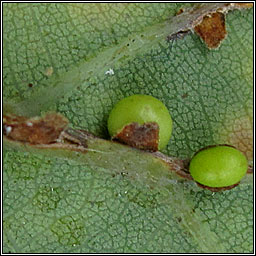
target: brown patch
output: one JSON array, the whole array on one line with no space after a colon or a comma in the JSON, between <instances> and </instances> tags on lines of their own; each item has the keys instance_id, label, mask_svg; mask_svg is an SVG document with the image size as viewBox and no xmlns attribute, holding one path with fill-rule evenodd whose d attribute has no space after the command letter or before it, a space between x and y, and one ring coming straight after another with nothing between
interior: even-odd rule
<instances>
[{"instance_id":1,"label":"brown patch","mask_svg":"<svg viewBox=\"0 0 256 256\"><path fill-rule=\"evenodd\" d=\"M217 48L226 35L225 24L225 14L232 10L249 8L253 7L253 3L199 3L192 6L194 7L183 8L179 9L175 16L172 23L173 29L171 34L167 36L167 40L169 40L181 38L185 35L186 31L191 31L195 30L208 46L211 49Z\"/></svg>"},{"instance_id":2,"label":"brown patch","mask_svg":"<svg viewBox=\"0 0 256 256\"><path fill-rule=\"evenodd\" d=\"M218 47L223 39L224 39L227 33L226 34L225 21L225 16L223 13L217 12L205 16L200 24L194 27L195 32L202 38L208 47L208 48L213 49Z\"/></svg>"},{"instance_id":3,"label":"brown patch","mask_svg":"<svg viewBox=\"0 0 256 256\"><path fill-rule=\"evenodd\" d=\"M3 121L4 135L9 139L22 142L27 142L34 145L39 144L47 144L55 142L59 138L60 134L68 124L68 120L59 114L53 113L48 113L44 117L34 118L29 118L20 116L16 116L12 115L12 116L5 115Z\"/></svg>"},{"instance_id":4,"label":"brown patch","mask_svg":"<svg viewBox=\"0 0 256 256\"><path fill-rule=\"evenodd\" d=\"M232 3L238 8L252 8L253 7L253 3Z\"/></svg>"},{"instance_id":5,"label":"brown patch","mask_svg":"<svg viewBox=\"0 0 256 256\"><path fill-rule=\"evenodd\" d=\"M31 83L28 84L29 87L33 87L33 84Z\"/></svg>"},{"instance_id":6,"label":"brown patch","mask_svg":"<svg viewBox=\"0 0 256 256\"><path fill-rule=\"evenodd\" d=\"M141 125L135 122L124 127L121 132L120 132L115 136L112 138L118 140L123 143L136 148L145 150L156 151L158 150L159 132L159 127L157 123L155 122L151 122L145 123Z\"/></svg>"},{"instance_id":7,"label":"brown patch","mask_svg":"<svg viewBox=\"0 0 256 256\"><path fill-rule=\"evenodd\" d=\"M207 189L213 192L218 192L232 189L238 185L239 185L239 182L233 185L224 187L209 187L204 185L197 182L195 183L200 187L204 189Z\"/></svg>"}]
</instances>

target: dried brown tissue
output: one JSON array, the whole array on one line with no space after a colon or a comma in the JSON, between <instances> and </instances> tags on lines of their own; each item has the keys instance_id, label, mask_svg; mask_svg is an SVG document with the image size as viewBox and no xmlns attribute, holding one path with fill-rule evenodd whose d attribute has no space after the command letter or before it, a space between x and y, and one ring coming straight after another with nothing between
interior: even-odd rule
<instances>
[{"instance_id":1,"label":"dried brown tissue","mask_svg":"<svg viewBox=\"0 0 256 256\"><path fill-rule=\"evenodd\" d=\"M82 152L87 152L87 141L96 137L84 130L75 130L68 127L68 119L57 113L49 113L42 117L35 117L31 118L13 115L4 115L3 122L3 132L6 138L10 140L29 144L30 146L34 146L38 148L58 148L72 150ZM171 171L175 171L180 176L189 180L193 180L189 172L189 159L185 160L177 159L179 158L168 157L158 151L159 125L153 121L142 125L136 123L132 123L124 127L120 133L114 138L124 143L129 145L129 146L149 151L157 151L152 153L155 157L160 158L163 162L169 166ZM201 187L215 192L231 189L238 185L238 183L228 187L216 188L208 187L198 183L196 184ZM252 173L252 166L249 166L247 173Z\"/></svg>"},{"instance_id":2,"label":"dried brown tissue","mask_svg":"<svg viewBox=\"0 0 256 256\"><path fill-rule=\"evenodd\" d=\"M141 125L135 122L132 123L127 125L123 127L121 131L112 138L115 140L117 140L132 147L134 147L140 149L152 151L157 151L158 149L159 133L159 127L157 123L155 122L149 122Z\"/></svg>"},{"instance_id":3,"label":"dried brown tissue","mask_svg":"<svg viewBox=\"0 0 256 256\"><path fill-rule=\"evenodd\" d=\"M3 115L3 133L7 139L29 145L34 147L41 148L56 148L67 149L81 152L86 150L87 146L84 140L80 140L73 136L68 133L68 120L60 114L56 113L48 113L42 117L33 117L31 118L22 116L12 115Z\"/></svg>"},{"instance_id":4,"label":"dried brown tissue","mask_svg":"<svg viewBox=\"0 0 256 256\"><path fill-rule=\"evenodd\" d=\"M179 38L183 38L190 30L193 30L205 43L209 49L217 49L220 45L222 41L226 38L227 34L225 23L225 17L226 13L230 10L237 9L242 9L249 8L253 7L253 3L228 3L215 10L209 11L200 16L196 17L194 21L191 23L191 27L184 28L184 30L179 31L172 35L168 36L168 40ZM186 10L182 8L178 11L176 15L184 14L185 13L192 14L200 9L202 5L198 5L193 8Z\"/></svg>"}]
</instances>

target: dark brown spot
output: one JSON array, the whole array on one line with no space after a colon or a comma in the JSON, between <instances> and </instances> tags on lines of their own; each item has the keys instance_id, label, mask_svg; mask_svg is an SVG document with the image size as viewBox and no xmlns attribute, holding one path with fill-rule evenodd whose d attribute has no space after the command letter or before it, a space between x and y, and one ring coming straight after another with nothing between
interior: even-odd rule
<instances>
[{"instance_id":1,"label":"dark brown spot","mask_svg":"<svg viewBox=\"0 0 256 256\"><path fill-rule=\"evenodd\" d=\"M204 189L207 189L213 192L218 192L232 189L238 185L239 185L240 182L237 183L233 185L224 187L212 187L206 186L197 182L195 183L200 187Z\"/></svg>"},{"instance_id":2,"label":"dark brown spot","mask_svg":"<svg viewBox=\"0 0 256 256\"><path fill-rule=\"evenodd\" d=\"M159 135L159 127L157 123L155 122L151 122L145 123L141 125L135 122L124 127L121 132L120 132L115 136L113 138L123 143L135 148L152 151L157 151L158 149Z\"/></svg>"},{"instance_id":3,"label":"dark brown spot","mask_svg":"<svg viewBox=\"0 0 256 256\"><path fill-rule=\"evenodd\" d=\"M208 48L213 49L218 47L223 39L224 39L227 33L226 34L225 21L225 16L223 13L217 12L204 16L203 21L198 25L194 27L195 32L202 38L208 47Z\"/></svg>"},{"instance_id":4,"label":"dark brown spot","mask_svg":"<svg viewBox=\"0 0 256 256\"><path fill-rule=\"evenodd\" d=\"M185 9L181 8L177 11L176 15L179 15L185 11L183 10Z\"/></svg>"},{"instance_id":5,"label":"dark brown spot","mask_svg":"<svg viewBox=\"0 0 256 256\"><path fill-rule=\"evenodd\" d=\"M33 87L33 84L31 83L28 84L29 87Z\"/></svg>"},{"instance_id":6,"label":"dark brown spot","mask_svg":"<svg viewBox=\"0 0 256 256\"><path fill-rule=\"evenodd\" d=\"M66 127L68 123L67 119L62 116L62 115L54 113L48 113L44 117L34 118L30 118L19 116L4 116L4 121L3 123L5 130L4 134L10 139L17 141L23 142L27 142L31 144L47 144L55 142L58 138L60 134Z\"/></svg>"}]
</instances>

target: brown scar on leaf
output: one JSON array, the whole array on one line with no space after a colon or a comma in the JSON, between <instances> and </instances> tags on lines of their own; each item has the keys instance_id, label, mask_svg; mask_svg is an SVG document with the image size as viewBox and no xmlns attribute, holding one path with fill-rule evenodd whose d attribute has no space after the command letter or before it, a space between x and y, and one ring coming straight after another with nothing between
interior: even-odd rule
<instances>
[{"instance_id":1,"label":"brown scar on leaf","mask_svg":"<svg viewBox=\"0 0 256 256\"><path fill-rule=\"evenodd\" d=\"M230 10L239 9L244 9L253 7L253 3L199 3L201 4L196 4L192 7L185 8L181 8L173 19L173 27L177 28L168 36L166 40L181 39L191 31L195 31L202 39L205 42L209 49L216 49L220 44L227 34L225 27L225 16Z\"/></svg>"},{"instance_id":2,"label":"brown scar on leaf","mask_svg":"<svg viewBox=\"0 0 256 256\"><path fill-rule=\"evenodd\" d=\"M89 150L87 144L88 140L95 137L95 136L83 130L75 130L71 128L68 128L68 120L60 114L56 113L49 113L42 117L35 117L31 118L22 116L12 115L3 115L3 133L6 138L13 141L29 145L36 148L47 149L66 149L74 151L82 152L86 152Z\"/></svg>"},{"instance_id":3,"label":"brown scar on leaf","mask_svg":"<svg viewBox=\"0 0 256 256\"><path fill-rule=\"evenodd\" d=\"M131 123L131 124L124 126L122 130L116 135L111 139L117 140L132 147L134 147L140 149L152 151L157 151L158 149L159 133L159 127L157 123L155 122L151 122L145 123L141 125L135 122Z\"/></svg>"},{"instance_id":4,"label":"brown scar on leaf","mask_svg":"<svg viewBox=\"0 0 256 256\"><path fill-rule=\"evenodd\" d=\"M61 132L66 128L68 124L68 120L60 114L52 113L47 113L44 117L40 117L30 118L21 116L9 115L3 115L3 132L5 136L9 139L16 141L29 143L33 145L40 144L49 144L57 141L59 137Z\"/></svg>"},{"instance_id":5,"label":"brown scar on leaf","mask_svg":"<svg viewBox=\"0 0 256 256\"><path fill-rule=\"evenodd\" d=\"M4 115L3 122L3 130L4 136L9 140L29 145L36 148L45 149L64 149L74 151L83 152L91 151L104 152L99 150L88 148L87 143L95 139L100 140L99 138L84 130L68 128L68 119L57 113L49 113L42 117L35 117L31 118L13 115ZM155 157L161 159L166 164L167 164L170 170L175 172L181 177L185 179L194 181L189 172L189 167L190 159L185 159L183 160L175 157L167 156L160 152L158 152L159 126L154 121L140 125L137 123L132 123L124 128L118 135L121 135L119 139L123 139L129 146L145 150L156 151L150 153ZM239 184L221 188L214 188L205 186L201 184L197 183L198 186L216 192L231 189ZM250 164L247 171L248 174L253 172L253 168Z\"/></svg>"},{"instance_id":6,"label":"brown scar on leaf","mask_svg":"<svg viewBox=\"0 0 256 256\"><path fill-rule=\"evenodd\" d=\"M194 31L199 35L204 42L205 42L209 49L213 49L218 48L221 42L226 36L227 34L225 26L225 14L218 12L207 15L207 16L204 17L202 22L198 25L194 27Z\"/></svg>"},{"instance_id":7,"label":"brown scar on leaf","mask_svg":"<svg viewBox=\"0 0 256 256\"><path fill-rule=\"evenodd\" d=\"M55 149L67 149L73 151L81 152L84 153L90 151L97 151L92 149L88 149L88 140L93 139L91 138L96 138L95 136L84 130L76 130L71 128L67 128L62 131L59 136L56 143L48 144L41 144L33 145L34 147L43 149L45 148L50 149L48 148Z\"/></svg>"}]
</instances>

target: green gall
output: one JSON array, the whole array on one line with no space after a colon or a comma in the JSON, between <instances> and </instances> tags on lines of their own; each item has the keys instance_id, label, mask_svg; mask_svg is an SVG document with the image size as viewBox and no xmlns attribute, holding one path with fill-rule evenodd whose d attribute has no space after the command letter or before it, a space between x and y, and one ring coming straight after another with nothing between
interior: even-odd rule
<instances>
[{"instance_id":1,"label":"green gall","mask_svg":"<svg viewBox=\"0 0 256 256\"><path fill-rule=\"evenodd\" d=\"M203 185L210 187L225 187L233 185L238 183L243 177L246 174L248 166L247 160L243 153L231 146L218 145L218 146L207 147L206 149L203 149L194 155L194 156L190 162L189 169L191 175L195 181Z\"/></svg>"},{"instance_id":2,"label":"green gall","mask_svg":"<svg viewBox=\"0 0 256 256\"><path fill-rule=\"evenodd\" d=\"M168 143L170 139L172 131L172 119L166 106L160 100L148 95L133 95L119 101L114 107L111 112L108 119L108 131L113 139L117 139L131 146L143 149L155 151L164 149Z\"/></svg>"}]
</instances>

